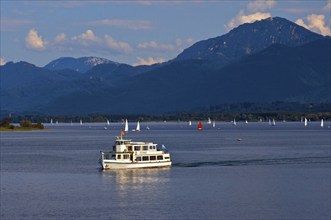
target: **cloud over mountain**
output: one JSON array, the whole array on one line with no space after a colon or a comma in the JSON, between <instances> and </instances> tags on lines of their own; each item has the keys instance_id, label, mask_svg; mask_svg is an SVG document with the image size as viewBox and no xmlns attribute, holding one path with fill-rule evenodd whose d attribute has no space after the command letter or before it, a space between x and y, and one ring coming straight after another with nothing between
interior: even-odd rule
<instances>
[{"instance_id":1,"label":"cloud over mountain","mask_svg":"<svg viewBox=\"0 0 331 220\"><path fill-rule=\"evenodd\" d=\"M297 24L317 33L319 33L325 36L327 35L330 36L331 34L331 32L330 27L328 27L325 21L325 16L323 15L311 14L306 17L306 22L302 19L298 19L294 22Z\"/></svg>"},{"instance_id":2,"label":"cloud over mountain","mask_svg":"<svg viewBox=\"0 0 331 220\"><path fill-rule=\"evenodd\" d=\"M34 50L41 51L46 49L47 41L45 40L40 36L38 34L37 30L33 29L31 29L28 33L25 39L26 43L26 47L29 49Z\"/></svg>"}]
</instances>

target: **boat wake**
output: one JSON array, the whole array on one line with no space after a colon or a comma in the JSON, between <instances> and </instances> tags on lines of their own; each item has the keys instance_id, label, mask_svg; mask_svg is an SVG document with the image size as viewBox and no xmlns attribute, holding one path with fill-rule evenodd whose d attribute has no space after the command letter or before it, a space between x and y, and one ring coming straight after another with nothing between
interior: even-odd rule
<instances>
[{"instance_id":1,"label":"boat wake","mask_svg":"<svg viewBox=\"0 0 331 220\"><path fill-rule=\"evenodd\" d=\"M241 160L237 160L215 161L211 162L205 161L201 162L185 163L173 163L173 166L178 167L193 167L214 166L239 166L260 165L276 165L297 164L318 164L331 163L331 159L330 155L325 157L311 157L289 158L283 158L265 159L261 159Z\"/></svg>"}]
</instances>

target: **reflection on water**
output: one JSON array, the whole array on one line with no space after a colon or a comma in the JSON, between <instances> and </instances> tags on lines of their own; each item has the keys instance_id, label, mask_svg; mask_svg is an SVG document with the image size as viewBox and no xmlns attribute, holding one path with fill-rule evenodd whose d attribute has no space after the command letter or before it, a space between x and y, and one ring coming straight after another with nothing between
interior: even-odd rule
<instances>
[{"instance_id":1,"label":"reflection on water","mask_svg":"<svg viewBox=\"0 0 331 220\"><path fill-rule=\"evenodd\" d=\"M121 191L129 189L135 189L139 190L147 187L150 189L155 187L159 187L169 182L169 173L171 168L160 168L156 169L139 169L117 170L112 170L102 171L102 175L103 181L106 185L110 183L116 183L113 187Z\"/></svg>"},{"instance_id":2,"label":"reflection on water","mask_svg":"<svg viewBox=\"0 0 331 220\"><path fill-rule=\"evenodd\" d=\"M139 209L143 206L149 207L153 207L163 201L164 198L166 198L169 188L170 176L171 168L162 168L160 169L141 169L119 170L112 170L102 171L102 182L104 191L109 195L111 199L111 203L122 209ZM126 219L129 217L127 215L121 216L119 211L118 219ZM160 211L155 210L154 216L160 215ZM110 209L112 205L109 204Z\"/></svg>"}]
</instances>

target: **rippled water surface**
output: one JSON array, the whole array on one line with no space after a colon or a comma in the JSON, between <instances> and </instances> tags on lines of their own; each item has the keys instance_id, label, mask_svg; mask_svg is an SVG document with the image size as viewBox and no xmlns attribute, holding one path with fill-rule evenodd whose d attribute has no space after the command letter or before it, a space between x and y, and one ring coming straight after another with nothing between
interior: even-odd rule
<instances>
[{"instance_id":1,"label":"rippled water surface","mask_svg":"<svg viewBox=\"0 0 331 220\"><path fill-rule=\"evenodd\" d=\"M236 127L228 123L216 123L216 128L204 123L204 131L196 131L196 122L191 126L186 123L167 123L141 123L142 132L129 132L125 137L137 141L149 141L166 145L172 155L173 167L164 169L120 170L104 172L100 170L98 162L100 151L109 150L123 125L114 123L108 126L104 123L96 124L71 125L67 124L47 125L48 130L27 132L1 132L1 219L232 219L330 219L330 189L331 167L330 144L330 123L326 122L323 129L316 123L311 123L305 128L302 123L280 122L271 127L266 123L237 123ZM146 130L147 125L151 130Z\"/></svg>"}]
</instances>

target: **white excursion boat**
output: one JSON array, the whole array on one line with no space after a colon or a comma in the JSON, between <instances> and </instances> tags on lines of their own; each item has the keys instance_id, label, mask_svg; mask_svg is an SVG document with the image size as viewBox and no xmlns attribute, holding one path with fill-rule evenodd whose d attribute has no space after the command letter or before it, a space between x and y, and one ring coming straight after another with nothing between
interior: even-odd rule
<instances>
[{"instance_id":1,"label":"white excursion boat","mask_svg":"<svg viewBox=\"0 0 331 220\"><path fill-rule=\"evenodd\" d=\"M127 139L123 139L122 135L115 140L115 144L111 152L101 152L100 164L104 170L115 169L125 169L146 168L169 167L172 163L168 151L164 145L162 145L162 149L157 149L157 144L150 142L134 142Z\"/></svg>"}]
</instances>

